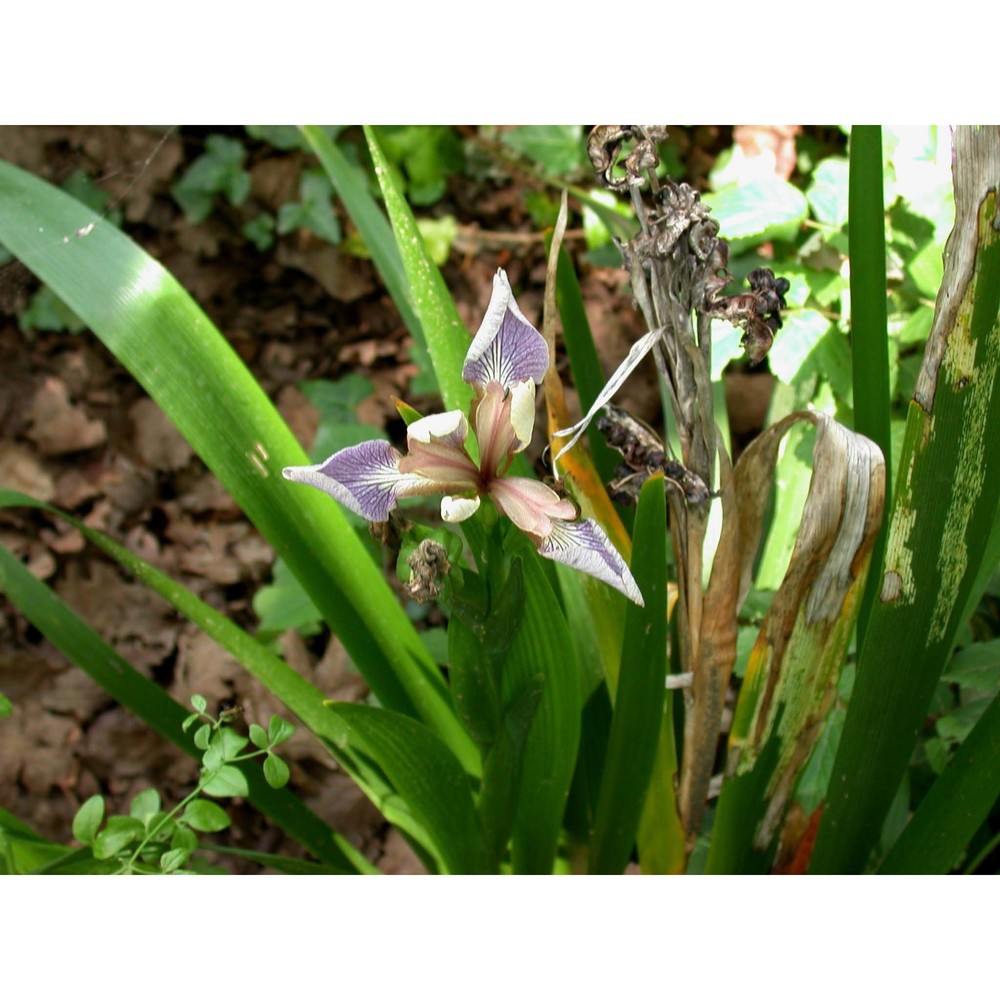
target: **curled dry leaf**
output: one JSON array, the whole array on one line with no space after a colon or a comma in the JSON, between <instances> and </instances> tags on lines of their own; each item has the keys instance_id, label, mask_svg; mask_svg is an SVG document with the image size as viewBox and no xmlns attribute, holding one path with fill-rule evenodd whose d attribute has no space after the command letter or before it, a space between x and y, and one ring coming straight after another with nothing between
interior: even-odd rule
<instances>
[{"instance_id":1,"label":"curled dry leaf","mask_svg":"<svg viewBox=\"0 0 1000 1000\"><path fill-rule=\"evenodd\" d=\"M740 776L754 770L768 748L767 759L774 761L767 786L767 805L754 834L754 847L764 851L777 834L797 778L811 753L833 699L864 586L872 548L881 523L885 491L885 464L878 446L821 413L798 412L768 429L748 448L735 469L735 488L739 512L739 606L748 592L780 441L793 424L803 419L816 425L812 478L799 532L786 575L766 616L752 650L729 741L728 776Z\"/></svg>"}]
</instances>

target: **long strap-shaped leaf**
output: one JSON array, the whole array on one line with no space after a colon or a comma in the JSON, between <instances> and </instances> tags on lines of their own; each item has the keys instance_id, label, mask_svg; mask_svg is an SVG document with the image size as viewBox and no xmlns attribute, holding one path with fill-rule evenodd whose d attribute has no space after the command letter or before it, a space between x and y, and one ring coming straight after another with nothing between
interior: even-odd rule
<instances>
[{"instance_id":1,"label":"long strap-shaped leaf","mask_svg":"<svg viewBox=\"0 0 1000 1000\"><path fill-rule=\"evenodd\" d=\"M430 257L410 209L396 184L372 130L367 128L365 132L374 165L409 284L410 296L421 324L443 400L448 409L466 411L473 392L462 378L462 370L470 339L440 272Z\"/></svg>"},{"instance_id":2,"label":"long strap-shaped leaf","mask_svg":"<svg viewBox=\"0 0 1000 1000\"><path fill-rule=\"evenodd\" d=\"M388 291L408 330L419 344L425 344L422 326L411 304L407 279L391 227L377 204L368 192L363 176L347 159L320 126L300 126L301 132L315 153L349 215L357 228Z\"/></svg>"},{"instance_id":3,"label":"long strap-shaped leaf","mask_svg":"<svg viewBox=\"0 0 1000 1000\"><path fill-rule=\"evenodd\" d=\"M627 864L635 839L657 752L661 727L664 721L663 705L665 697L667 609L666 550L667 543L666 512L663 478L659 475L649 478L641 490L635 522L635 549L631 568L645 600L645 607L629 605L607 755L597 805L589 866L591 873L619 874ZM678 823L672 829L678 837L683 857L683 837ZM670 827L660 835L670 836Z\"/></svg>"},{"instance_id":4,"label":"long strap-shaped leaf","mask_svg":"<svg viewBox=\"0 0 1000 1000\"><path fill-rule=\"evenodd\" d=\"M986 819L1000 794L1000 696L996 696L964 741L947 767L931 787L902 833L878 869L881 874L947 874L976 831Z\"/></svg>"},{"instance_id":5,"label":"long strap-shaped leaf","mask_svg":"<svg viewBox=\"0 0 1000 1000\"><path fill-rule=\"evenodd\" d=\"M4 546L0 545L0 589L8 595L31 623L120 703L147 723L152 729L196 759L200 759L202 751L194 745L192 732L182 732L182 723L189 712L154 683L141 675L95 632L80 619L43 583L37 580ZM344 872L372 871L371 867L351 845L327 826L287 789L276 790L267 786L258 766L240 765L248 782L251 802L318 857Z\"/></svg>"},{"instance_id":6,"label":"long strap-shaped leaf","mask_svg":"<svg viewBox=\"0 0 1000 1000\"><path fill-rule=\"evenodd\" d=\"M852 127L850 139L849 206L848 235L849 240L852 365L855 429L881 447L887 468L887 483L891 483L890 405L887 312L885 227L883 195L881 126L861 126ZM878 583L886 537L882 531L873 553L874 572L870 575L859 616L859 635L864 635Z\"/></svg>"},{"instance_id":7,"label":"long strap-shaped leaf","mask_svg":"<svg viewBox=\"0 0 1000 1000\"><path fill-rule=\"evenodd\" d=\"M959 128L955 135L954 166L956 222L946 248L944 276L922 368L908 416L880 588L862 646L857 679L833 771L829 798L817 836L811 871L852 872L864 868L898 788L973 587L1000 501L1000 205L1000 126Z\"/></svg>"},{"instance_id":8,"label":"long strap-shaped leaf","mask_svg":"<svg viewBox=\"0 0 1000 1000\"><path fill-rule=\"evenodd\" d=\"M763 867L777 835L797 779L816 742L830 706L856 616L874 540L881 523L884 494L884 462L876 445L823 414L803 412L791 415L762 434L740 458L735 474L739 512L741 575L740 600L748 588L765 512L769 484L781 439L796 420L809 420L818 427L813 456L814 470L798 536L786 576L769 609L752 650L730 733L727 773L717 810L707 871L730 872Z\"/></svg>"},{"instance_id":9,"label":"long strap-shaped leaf","mask_svg":"<svg viewBox=\"0 0 1000 1000\"><path fill-rule=\"evenodd\" d=\"M487 874L495 871L473 800L469 778L457 759L438 737L422 724L393 712L364 705L336 703L327 708L336 732L335 744L343 750L366 755L381 769L428 835L428 845L438 859L443 872L455 874Z\"/></svg>"},{"instance_id":10,"label":"long strap-shaped leaf","mask_svg":"<svg viewBox=\"0 0 1000 1000\"><path fill-rule=\"evenodd\" d=\"M0 240L59 295L82 318L155 399L300 580L383 704L425 719L472 770L479 766L475 750L452 711L443 682L392 592L336 505L316 491L294 488L281 478L282 467L307 463L304 452L234 351L175 279L125 235L63 192L8 164L0 162Z\"/></svg>"}]
</instances>

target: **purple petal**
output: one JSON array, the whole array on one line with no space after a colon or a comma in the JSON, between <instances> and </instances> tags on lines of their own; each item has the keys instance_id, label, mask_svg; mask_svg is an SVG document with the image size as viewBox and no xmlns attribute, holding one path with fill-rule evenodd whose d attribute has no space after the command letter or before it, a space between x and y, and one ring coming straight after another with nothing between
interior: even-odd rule
<instances>
[{"instance_id":1,"label":"purple petal","mask_svg":"<svg viewBox=\"0 0 1000 1000\"><path fill-rule=\"evenodd\" d=\"M597 523L590 519L576 522L552 521L552 531L539 543L538 551L543 556L584 572L614 587L639 606L644 606L644 601L636 583L624 561Z\"/></svg>"},{"instance_id":2,"label":"purple petal","mask_svg":"<svg viewBox=\"0 0 1000 1000\"><path fill-rule=\"evenodd\" d=\"M499 382L505 389L530 379L536 384L540 384L548 367L548 349L543 337L525 318L515 301L505 272L500 268L493 279L493 292L486 315L470 347L463 369L463 379L470 384L482 389L491 381Z\"/></svg>"},{"instance_id":3,"label":"purple petal","mask_svg":"<svg viewBox=\"0 0 1000 1000\"><path fill-rule=\"evenodd\" d=\"M398 496L414 477L400 473L398 467L402 455L385 440L372 440L341 450L319 465L285 468L282 472L284 478L313 486L327 493L350 510L370 521L386 521L391 510L395 508Z\"/></svg>"}]
</instances>

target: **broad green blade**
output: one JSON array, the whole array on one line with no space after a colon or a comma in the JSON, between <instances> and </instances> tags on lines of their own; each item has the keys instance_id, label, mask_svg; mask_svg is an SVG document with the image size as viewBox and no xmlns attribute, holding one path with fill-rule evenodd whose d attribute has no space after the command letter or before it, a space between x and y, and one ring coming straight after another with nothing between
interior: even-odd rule
<instances>
[{"instance_id":1,"label":"broad green blade","mask_svg":"<svg viewBox=\"0 0 1000 1000\"><path fill-rule=\"evenodd\" d=\"M629 604L608 748L598 801L589 864L591 874L619 874L626 867L632 850L656 756L662 722L667 664L666 647L667 529L663 477L658 474L649 478L642 488L636 513L632 572L644 597L645 607Z\"/></svg>"},{"instance_id":2,"label":"broad green blade","mask_svg":"<svg viewBox=\"0 0 1000 1000\"><path fill-rule=\"evenodd\" d=\"M425 726L397 713L364 705L333 703L327 707L337 731L336 744L342 748L367 756L378 766L424 828L444 871L454 874L487 874L494 870L473 801L469 778L460 763L443 742Z\"/></svg>"},{"instance_id":3,"label":"broad green blade","mask_svg":"<svg viewBox=\"0 0 1000 1000\"><path fill-rule=\"evenodd\" d=\"M410 295L421 324L446 409L467 411L473 390L462 380L462 371L471 338L459 316L452 298L437 267L431 259L411 211L394 180L372 130L366 127L365 133L409 285Z\"/></svg>"},{"instance_id":4,"label":"broad green blade","mask_svg":"<svg viewBox=\"0 0 1000 1000\"><path fill-rule=\"evenodd\" d=\"M39 835L33 829L11 813L0 807L0 875L9 875L39 873L39 870L77 853L64 845L52 843ZM86 855L92 858L91 852L87 850Z\"/></svg>"},{"instance_id":5,"label":"broad green blade","mask_svg":"<svg viewBox=\"0 0 1000 1000\"><path fill-rule=\"evenodd\" d=\"M326 132L320 126L301 126L301 131L326 172L337 194L358 230L386 287L408 330L419 344L425 345L423 330L409 298L409 287L392 229L378 205L368 192L367 187L359 173L340 151Z\"/></svg>"},{"instance_id":6,"label":"broad green blade","mask_svg":"<svg viewBox=\"0 0 1000 1000\"><path fill-rule=\"evenodd\" d=\"M509 838L520 796L525 745L542 695L544 679L540 676L520 690L506 710L498 730L497 737L484 758L483 774L478 805L478 813L495 868L498 868Z\"/></svg>"},{"instance_id":7,"label":"broad green blade","mask_svg":"<svg viewBox=\"0 0 1000 1000\"><path fill-rule=\"evenodd\" d=\"M189 712L155 684L140 674L81 620L43 583L37 580L4 546L0 546L0 588L34 626L123 706L147 723L152 729L199 761L203 753L193 743L193 731L183 732L182 725ZM346 873L360 871L357 852L314 814L288 789L275 790L266 784L259 764L253 763L238 765L246 777L250 790L250 801L289 834L323 861Z\"/></svg>"},{"instance_id":8,"label":"broad green blade","mask_svg":"<svg viewBox=\"0 0 1000 1000\"><path fill-rule=\"evenodd\" d=\"M283 466L308 464L307 457L241 360L175 279L125 235L63 192L8 164L0 163L0 241L26 264L78 314L155 399L298 578L383 704L426 719L472 767L476 762L475 751L452 712L442 679L381 573L367 555L337 504L317 491L286 482L280 474Z\"/></svg>"},{"instance_id":9,"label":"broad green blade","mask_svg":"<svg viewBox=\"0 0 1000 1000\"><path fill-rule=\"evenodd\" d=\"M945 273L921 372L909 411L880 587L859 658L858 674L833 771L829 796L817 836L811 870L817 872L859 872L865 867L904 774L943 667L950 654L992 530L1000 499L1000 240L997 191L1000 187L1000 127L959 128L955 135L956 223L945 254Z\"/></svg>"},{"instance_id":10,"label":"broad green blade","mask_svg":"<svg viewBox=\"0 0 1000 1000\"><path fill-rule=\"evenodd\" d=\"M556 293L564 340L569 357L574 384L578 392L581 412L587 413L604 387L605 379L595 347L578 279L571 260L564 248L559 248ZM612 479L620 458L608 447L594 421L588 428L587 435L593 460L602 481L606 483Z\"/></svg>"},{"instance_id":11,"label":"broad green blade","mask_svg":"<svg viewBox=\"0 0 1000 1000\"><path fill-rule=\"evenodd\" d=\"M850 269L852 372L853 376L854 429L876 443L882 451L886 465L886 483L891 484L890 392L887 317L886 258L882 166L883 159L881 126L853 126L850 137L849 210L848 226ZM879 535L872 557L872 568L859 614L858 635L863 637L879 581L886 535L885 530ZM887 506L892 492L887 490Z\"/></svg>"},{"instance_id":12,"label":"broad green blade","mask_svg":"<svg viewBox=\"0 0 1000 1000\"><path fill-rule=\"evenodd\" d=\"M986 819L1000 795L1000 696L996 696L966 738L947 767L934 783L878 869L880 874L945 874L950 871L976 831Z\"/></svg>"},{"instance_id":13,"label":"broad green blade","mask_svg":"<svg viewBox=\"0 0 1000 1000\"><path fill-rule=\"evenodd\" d=\"M524 568L525 606L522 623L503 666L503 703L510 703L517 692L543 675L542 699L529 729L522 767L521 792L512 835L513 866L516 873L548 874L552 872L580 738L581 688L580 670L566 620L543 568L543 562L526 536L510 527L506 547L522 554Z\"/></svg>"}]
</instances>

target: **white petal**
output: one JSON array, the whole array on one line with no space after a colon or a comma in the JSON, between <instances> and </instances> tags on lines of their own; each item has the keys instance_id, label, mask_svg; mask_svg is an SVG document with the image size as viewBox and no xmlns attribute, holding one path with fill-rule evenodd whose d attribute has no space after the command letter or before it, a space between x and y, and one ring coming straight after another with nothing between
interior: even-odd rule
<instances>
[{"instance_id":1,"label":"white petal","mask_svg":"<svg viewBox=\"0 0 1000 1000\"><path fill-rule=\"evenodd\" d=\"M464 413L458 410L424 416L407 427L407 440L428 443L438 441L460 447L464 445L468 432L468 423Z\"/></svg>"},{"instance_id":2,"label":"white petal","mask_svg":"<svg viewBox=\"0 0 1000 1000\"><path fill-rule=\"evenodd\" d=\"M511 400L510 415L511 425L518 442L513 451L518 452L524 449L530 442L532 436L535 418L535 385L531 380L515 385L511 390Z\"/></svg>"},{"instance_id":3,"label":"white petal","mask_svg":"<svg viewBox=\"0 0 1000 1000\"><path fill-rule=\"evenodd\" d=\"M478 510L481 501L478 496L471 498L444 496L441 503L441 514L444 521L450 523L459 523L469 518Z\"/></svg>"}]
</instances>

